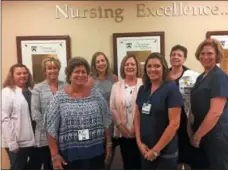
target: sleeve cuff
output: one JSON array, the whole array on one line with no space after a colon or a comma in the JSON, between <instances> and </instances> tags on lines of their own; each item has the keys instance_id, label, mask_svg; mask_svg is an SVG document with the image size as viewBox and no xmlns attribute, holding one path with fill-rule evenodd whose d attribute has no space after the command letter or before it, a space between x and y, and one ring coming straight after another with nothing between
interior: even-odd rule
<instances>
[{"instance_id":1,"label":"sleeve cuff","mask_svg":"<svg viewBox=\"0 0 228 171\"><path fill-rule=\"evenodd\" d=\"M11 151L15 150L19 148L19 146L17 142L12 142L14 143L10 143L9 146L9 151Z\"/></svg>"}]
</instances>

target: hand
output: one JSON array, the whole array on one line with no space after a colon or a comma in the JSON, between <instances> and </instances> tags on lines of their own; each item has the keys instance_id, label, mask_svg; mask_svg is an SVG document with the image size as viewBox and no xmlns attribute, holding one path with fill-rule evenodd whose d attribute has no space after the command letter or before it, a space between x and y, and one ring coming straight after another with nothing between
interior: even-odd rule
<instances>
[{"instance_id":1,"label":"hand","mask_svg":"<svg viewBox=\"0 0 228 171\"><path fill-rule=\"evenodd\" d=\"M198 136L193 136L191 139L191 143L194 147L199 148L200 142L201 142L201 138L197 137Z\"/></svg>"},{"instance_id":2,"label":"hand","mask_svg":"<svg viewBox=\"0 0 228 171\"><path fill-rule=\"evenodd\" d=\"M112 147L107 145L106 147L106 151L105 164L108 164L110 161L112 157Z\"/></svg>"},{"instance_id":3,"label":"hand","mask_svg":"<svg viewBox=\"0 0 228 171\"><path fill-rule=\"evenodd\" d=\"M16 149L11 151L14 153L17 153L19 150L19 148Z\"/></svg>"},{"instance_id":4,"label":"hand","mask_svg":"<svg viewBox=\"0 0 228 171\"><path fill-rule=\"evenodd\" d=\"M145 156L146 154L149 150L149 149L145 144L141 142L139 145L139 149L140 149L142 155Z\"/></svg>"},{"instance_id":5,"label":"hand","mask_svg":"<svg viewBox=\"0 0 228 171\"><path fill-rule=\"evenodd\" d=\"M130 138L131 136L130 131L122 124L121 123L118 127L118 128L123 136L126 138Z\"/></svg>"},{"instance_id":6,"label":"hand","mask_svg":"<svg viewBox=\"0 0 228 171\"><path fill-rule=\"evenodd\" d=\"M153 150L153 149L149 150L144 156L144 158L150 161L151 161L155 160L158 156L157 154L156 156Z\"/></svg>"},{"instance_id":7,"label":"hand","mask_svg":"<svg viewBox=\"0 0 228 171\"><path fill-rule=\"evenodd\" d=\"M54 169L57 170L63 170L62 164L65 165L67 165L66 161L58 154L56 156L52 158L53 166Z\"/></svg>"}]
</instances>

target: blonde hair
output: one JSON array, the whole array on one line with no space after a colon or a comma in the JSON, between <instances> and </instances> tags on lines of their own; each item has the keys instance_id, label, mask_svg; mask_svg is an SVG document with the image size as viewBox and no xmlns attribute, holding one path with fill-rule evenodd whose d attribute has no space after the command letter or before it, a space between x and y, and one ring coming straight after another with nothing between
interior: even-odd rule
<instances>
[{"instance_id":1,"label":"blonde hair","mask_svg":"<svg viewBox=\"0 0 228 171\"><path fill-rule=\"evenodd\" d=\"M32 76L29 70L25 65L21 64L15 64L11 66L8 73L6 78L3 84L3 88L7 87L11 87L9 88L14 89L16 85L14 79L13 75L16 68L25 68L27 70L29 78L28 76L28 80L26 84L26 87L29 88L29 87L32 88L34 87L34 84Z\"/></svg>"},{"instance_id":2,"label":"blonde hair","mask_svg":"<svg viewBox=\"0 0 228 171\"><path fill-rule=\"evenodd\" d=\"M58 58L52 57L48 57L44 59L43 59L41 64L42 70L44 73L46 71L46 67L48 62L54 62L58 69L59 71L61 67L61 64Z\"/></svg>"},{"instance_id":3,"label":"blonde hair","mask_svg":"<svg viewBox=\"0 0 228 171\"><path fill-rule=\"evenodd\" d=\"M212 38L208 38L210 39L207 39L200 43L200 45L198 46L196 51L195 54L196 59L199 60L199 57L202 50L205 46L212 46L214 49L216 53L216 63L220 63L224 55L224 53L222 45L220 42L220 41L217 40Z\"/></svg>"},{"instance_id":4,"label":"blonde hair","mask_svg":"<svg viewBox=\"0 0 228 171\"><path fill-rule=\"evenodd\" d=\"M141 75L139 63L135 55L128 55L126 56L125 56L121 62L120 73L122 79L125 79L126 75L124 71L125 64L126 62L129 58L133 58L135 60L137 69L136 77L140 77Z\"/></svg>"}]
</instances>

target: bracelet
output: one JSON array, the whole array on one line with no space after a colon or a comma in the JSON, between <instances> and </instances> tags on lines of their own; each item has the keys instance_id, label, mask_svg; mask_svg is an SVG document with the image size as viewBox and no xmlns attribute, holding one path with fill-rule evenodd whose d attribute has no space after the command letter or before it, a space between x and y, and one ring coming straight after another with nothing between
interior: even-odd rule
<instances>
[{"instance_id":1,"label":"bracelet","mask_svg":"<svg viewBox=\"0 0 228 171\"><path fill-rule=\"evenodd\" d=\"M61 156L58 154L55 155L51 158L52 160L53 163L54 161L55 160L59 157Z\"/></svg>"}]
</instances>

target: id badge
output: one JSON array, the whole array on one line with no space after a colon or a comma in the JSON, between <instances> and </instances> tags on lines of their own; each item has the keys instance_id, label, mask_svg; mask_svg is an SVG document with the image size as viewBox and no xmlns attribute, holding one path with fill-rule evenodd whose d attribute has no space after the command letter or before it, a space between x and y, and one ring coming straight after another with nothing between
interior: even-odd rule
<instances>
[{"instance_id":1,"label":"id badge","mask_svg":"<svg viewBox=\"0 0 228 171\"><path fill-rule=\"evenodd\" d=\"M151 104L144 103L142 109L142 113L144 114L148 114L146 115L150 114L151 106Z\"/></svg>"},{"instance_id":2,"label":"id badge","mask_svg":"<svg viewBox=\"0 0 228 171\"><path fill-rule=\"evenodd\" d=\"M78 139L79 141L88 140L89 138L89 130L88 129L84 129L82 130L78 130Z\"/></svg>"}]
</instances>

